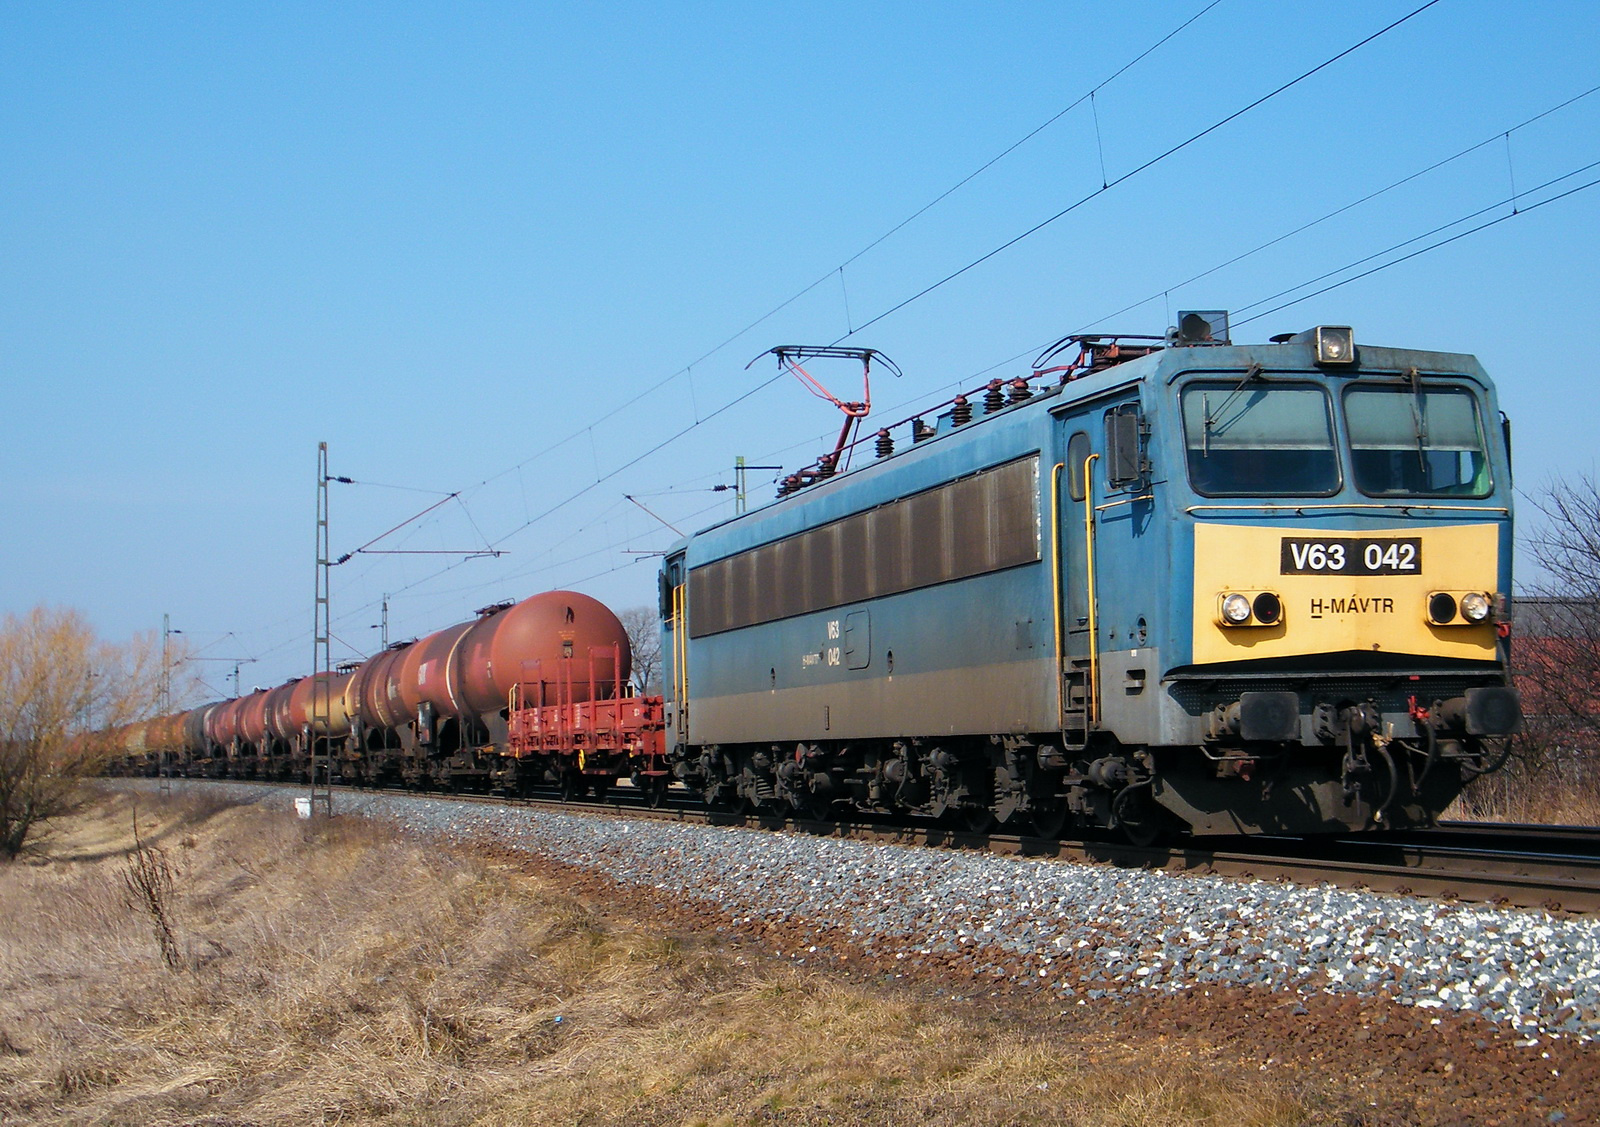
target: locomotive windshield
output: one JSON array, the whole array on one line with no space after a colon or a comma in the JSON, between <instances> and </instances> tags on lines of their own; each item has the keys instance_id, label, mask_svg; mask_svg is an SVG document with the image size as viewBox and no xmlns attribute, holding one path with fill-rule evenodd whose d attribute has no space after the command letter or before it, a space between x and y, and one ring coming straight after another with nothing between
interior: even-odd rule
<instances>
[{"instance_id":1,"label":"locomotive windshield","mask_svg":"<svg viewBox=\"0 0 1600 1127\"><path fill-rule=\"evenodd\" d=\"M1481 423L1474 395L1464 388L1389 386L1353 386L1346 392L1345 405L1355 483L1366 494L1378 496L1406 495L1484 497L1491 485Z\"/></svg>"},{"instance_id":2,"label":"locomotive windshield","mask_svg":"<svg viewBox=\"0 0 1600 1127\"><path fill-rule=\"evenodd\" d=\"M1191 384L1183 390L1182 402L1189 474L1193 488L1204 495L1331 495L1339 489L1339 467L1335 447L1331 403L1324 389L1314 386L1252 383L1249 378L1234 384Z\"/></svg>"}]
</instances>

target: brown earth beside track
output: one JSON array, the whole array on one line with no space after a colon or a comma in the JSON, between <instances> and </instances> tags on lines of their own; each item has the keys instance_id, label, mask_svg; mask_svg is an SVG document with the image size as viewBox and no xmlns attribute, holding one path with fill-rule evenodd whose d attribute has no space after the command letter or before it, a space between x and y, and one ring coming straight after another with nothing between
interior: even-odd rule
<instances>
[{"instance_id":1,"label":"brown earth beside track","mask_svg":"<svg viewBox=\"0 0 1600 1127\"><path fill-rule=\"evenodd\" d=\"M171 906L184 962L174 971L161 965L148 916L134 911L122 890L130 843L128 798L108 803L53 843L50 860L0 870L0 1123L176 1124L401 1123L1185 1124L1324 1125L1587 1123L1600 1120L1600 1049L1561 1040L1521 1047L1514 1033L1470 1017L1439 1017L1384 1002L1234 989L1081 1004L974 973L960 958L873 961L836 934L795 924L742 928L691 905L524 853L440 845L349 818L309 827L284 816L220 803L139 801L141 831L176 867Z\"/></svg>"}]
</instances>

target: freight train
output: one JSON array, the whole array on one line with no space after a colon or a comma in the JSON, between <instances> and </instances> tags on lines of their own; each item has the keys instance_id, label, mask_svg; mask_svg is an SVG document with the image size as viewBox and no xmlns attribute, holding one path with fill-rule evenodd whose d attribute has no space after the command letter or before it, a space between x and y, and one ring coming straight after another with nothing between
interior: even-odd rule
<instances>
[{"instance_id":1,"label":"freight train","mask_svg":"<svg viewBox=\"0 0 1600 1127\"><path fill-rule=\"evenodd\" d=\"M339 774L361 783L599 790L628 775L658 801L672 779L710 805L827 816L865 811L947 818L980 830L1000 822L1052 837L1067 829L1115 829L1139 841L1161 834L1328 833L1428 825L1471 779L1502 764L1522 717L1508 674L1512 530L1510 434L1490 380L1472 356L1358 344L1348 326L1323 326L1261 344L1232 344L1224 313L1187 313L1166 337L1068 337L1040 357L1029 376L994 381L929 413L869 436L873 457L848 470L846 446L786 479L775 502L684 537L665 553L659 586L665 696L626 696L627 640L601 605L566 592L540 596L370 660L330 687L343 706L315 722L303 682L150 725L203 770L301 771L315 740L327 740ZM539 605L539 624L490 660L481 640Z\"/></svg>"}]
</instances>

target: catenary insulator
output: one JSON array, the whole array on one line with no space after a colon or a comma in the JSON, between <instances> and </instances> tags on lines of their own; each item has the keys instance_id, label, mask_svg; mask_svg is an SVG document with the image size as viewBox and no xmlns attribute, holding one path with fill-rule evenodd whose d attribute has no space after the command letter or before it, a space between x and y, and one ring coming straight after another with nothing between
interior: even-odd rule
<instances>
[{"instance_id":1,"label":"catenary insulator","mask_svg":"<svg viewBox=\"0 0 1600 1127\"><path fill-rule=\"evenodd\" d=\"M879 429L876 434L875 448L876 456L881 459L890 457L894 452L894 440L887 429Z\"/></svg>"},{"instance_id":2,"label":"catenary insulator","mask_svg":"<svg viewBox=\"0 0 1600 1127\"><path fill-rule=\"evenodd\" d=\"M984 410L986 414L995 412L1001 409L1005 403L1002 387L1002 381L994 378L987 386L983 400Z\"/></svg>"},{"instance_id":3,"label":"catenary insulator","mask_svg":"<svg viewBox=\"0 0 1600 1127\"><path fill-rule=\"evenodd\" d=\"M1028 383L1025 379L1019 377L1012 380L1009 386L1009 398L1011 403L1019 403L1031 398L1033 393Z\"/></svg>"},{"instance_id":4,"label":"catenary insulator","mask_svg":"<svg viewBox=\"0 0 1600 1127\"><path fill-rule=\"evenodd\" d=\"M957 426L964 425L972 419L972 408L970 403L964 395L958 395L953 402L951 414L952 425Z\"/></svg>"}]
</instances>

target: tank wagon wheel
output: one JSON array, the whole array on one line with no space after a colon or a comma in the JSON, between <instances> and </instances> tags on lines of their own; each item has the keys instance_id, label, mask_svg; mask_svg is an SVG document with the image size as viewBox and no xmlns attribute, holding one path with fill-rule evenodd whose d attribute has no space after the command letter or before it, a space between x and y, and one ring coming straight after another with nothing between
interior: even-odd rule
<instances>
[{"instance_id":1,"label":"tank wagon wheel","mask_svg":"<svg viewBox=\"0 0 1600 1127\"><path fill-rule=\"evenodd\" d=\"M665 805L667 796L669 781L666 776L651 776L644 779L642 788L647 806L652 809L658 809Z\"/></svg>"}]
</instances>

